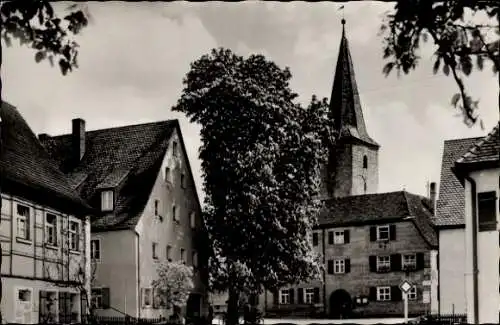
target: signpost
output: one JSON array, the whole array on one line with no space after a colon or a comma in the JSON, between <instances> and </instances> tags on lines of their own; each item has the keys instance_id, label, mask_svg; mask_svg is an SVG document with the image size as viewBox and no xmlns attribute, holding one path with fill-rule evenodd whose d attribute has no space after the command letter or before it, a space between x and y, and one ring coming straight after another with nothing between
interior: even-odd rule
<instances>
[{"instance_id":1,"label":"signpost","mask_svg":"<svg viewBox=\"0 0 500 325\"><path fill-rule=\"evenodd\" d=\"M410 291L413 286L409 281L405 280L401 283L400 283L399 287L403 294L404 306L404 323L408 323L408 292Z\"/></svg>"}]
</instances>

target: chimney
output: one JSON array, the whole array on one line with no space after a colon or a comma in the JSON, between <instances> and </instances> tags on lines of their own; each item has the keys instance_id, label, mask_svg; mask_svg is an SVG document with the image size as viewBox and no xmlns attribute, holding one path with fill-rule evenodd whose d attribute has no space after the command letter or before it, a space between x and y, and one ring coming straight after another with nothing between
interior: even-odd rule
<instances>
[{"instance_id":1,"label":"chimney","mask_svg":"<svg viewBox=\"0 0 500 325\"><path fill-rule=\"evenodd\" d=\"M86 140L85 135L85 122L82 118L77 118L72 120L72 145L74 156L75 161L75 165L79 163L84 155L85 151L85 146Z\"/></svg>"},{"instance_id":2,"label":"chimney","mask_svg":"<svg viewBox=\"0 0 500 325\"><path fill-rule=\"evenodd\" d=\"M430 184L429 193L429 197L431 201L433 213L435 211L436 207L436 199L437 193L436 188L436 184L435 182L431 182Z\"/></svg>"},{"instance_id":3,"label":"chimney","mask_svg":"<svg viewBox=\"0 0 500 325\"><path fill-rule=\"evenodd\" d=\"M46 133L40 133L42 134L38 134L38 138L40 142L44 142L48 140L51 137Z\"/></svg>"}]
</instances>

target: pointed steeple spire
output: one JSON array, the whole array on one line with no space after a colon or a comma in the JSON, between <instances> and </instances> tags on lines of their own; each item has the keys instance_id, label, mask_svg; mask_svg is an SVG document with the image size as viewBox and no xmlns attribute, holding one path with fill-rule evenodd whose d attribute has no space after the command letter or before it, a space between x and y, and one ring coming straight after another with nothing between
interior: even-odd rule
<instances>
[{"instance_id":1,"label":"pointed steeple spire","mask_svg":"<svg viewBox=\"0 0 500 325\"><path fill-rule=\"evenodd\" d=\"M342 137L352 137L370 145L379 146L368 134L366 128L361 106L352 60L350 53L345 31L345 25L346 21L342 17L342 34L332 91L330 99L330 111L335 123L336 129L340 131Z\"/></svg>"}]
</instances>

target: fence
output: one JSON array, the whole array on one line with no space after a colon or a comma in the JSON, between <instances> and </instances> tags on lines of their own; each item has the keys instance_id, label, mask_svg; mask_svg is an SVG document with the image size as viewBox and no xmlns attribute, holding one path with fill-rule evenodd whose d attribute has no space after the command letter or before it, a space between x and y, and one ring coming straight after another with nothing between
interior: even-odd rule
<instances>
[{"instance_id":1,"label":"fence","mask_svg":"<svg viewBox=\"0 0 500 325\"><path fill-rule=\"evenodd\" d=\"M425 316L421 323L432 324L466 324L467 320L467 315L465 314L430 314Z\"/></svg>"}]
</instances>

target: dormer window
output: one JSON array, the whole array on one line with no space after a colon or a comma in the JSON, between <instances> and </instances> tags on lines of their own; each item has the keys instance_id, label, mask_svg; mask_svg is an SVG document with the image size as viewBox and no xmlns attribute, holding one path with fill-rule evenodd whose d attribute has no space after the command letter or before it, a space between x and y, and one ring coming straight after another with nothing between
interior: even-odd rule
<instances>
[{"instance_id":1,"label":"dormer window","mask_svg":"<svg viewBox=\"0 0 500 325\"><path fill-rule=\"evenodd\" d=\"M105 190L101 192L101 210L104 211L113 211L114 209L114 194L113 190Z\"/></svg>"},{"instance_id":2,"label":"dormer window","mask_svg":"<svg viewBox=\"0 0 500 325\"><path fill-rule=\"evenodd\" d=\"M173 156L176 157L178 156L178 143L175 141L174 140L172 147L173 152Z\"/></svg>"}]
</instances>

